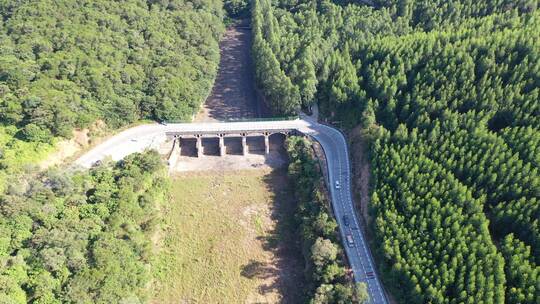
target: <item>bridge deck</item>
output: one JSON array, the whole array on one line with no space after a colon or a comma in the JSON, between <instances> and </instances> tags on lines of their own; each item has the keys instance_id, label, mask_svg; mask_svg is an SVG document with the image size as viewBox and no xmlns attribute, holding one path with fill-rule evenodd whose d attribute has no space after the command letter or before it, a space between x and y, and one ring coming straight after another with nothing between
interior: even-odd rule
<instances>
[{"instance_id":1,"label":"bridge deck","mask_svg":"<svg viewBox=\"0 0 540 304\"><path fill-rule=\"evenodd\" d=\"M298 129L292 128L283 128L281 129L250 129L228 130L205 130L197 131L187 130L169 131L165 132L167 137L190 136L200 136L198 135L206 136L211 135L209 136L243 135L247 136L252 135L264 135L267 133L271 134L280 133L288 134L291 133L299 133Z\"/></svg>"}]
</instances>

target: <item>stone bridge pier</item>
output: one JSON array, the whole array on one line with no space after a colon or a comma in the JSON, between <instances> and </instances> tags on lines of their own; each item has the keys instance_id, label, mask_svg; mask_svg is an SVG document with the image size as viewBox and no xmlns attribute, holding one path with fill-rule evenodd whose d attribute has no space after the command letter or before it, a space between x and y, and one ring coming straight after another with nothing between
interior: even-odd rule
<instances>
[{"instance_id":1,"label":"stone bridge pier","mask_svg":"<svg viewBox=\"0 0 540 304\"><path fill-rule=\"evenodd\" d=\"M202 135L196 135L197 141L196 143L197 157L199 157L203 156L203 150L202 139Z\"/></svg>"},{"instance_id":2,"label":"stone bridge pier","mask_svg":"<svg viewBox=\"0 0 540 304\"><path fill-rule=\"evenodd\" d=\"M244 156L248 154L247 138L245 134L242 134L242 153Z\"/></svg>"},{"instance_id":3,"label":"stone bridge pier","mask_svg":"<svg viewBox=\"0 0 540 304\"><path fill-rule=\"evenodd\" d=\"M220 134L219 137L219 146L220 156L225 156L226 154L226 149L224 137L224 134Z\"/></svg>"},{"instance_id":4,"label":"stone bridge pier","mask_svg":"<svg viewBox=\"0 0 540 304\"><path fill-rule=\"evenodd\" d=\"M270 134L267 132L264 133L265 150L265 154L269 154L270 152L270 145L269 138Z\"/></svg>"}]
</instances>

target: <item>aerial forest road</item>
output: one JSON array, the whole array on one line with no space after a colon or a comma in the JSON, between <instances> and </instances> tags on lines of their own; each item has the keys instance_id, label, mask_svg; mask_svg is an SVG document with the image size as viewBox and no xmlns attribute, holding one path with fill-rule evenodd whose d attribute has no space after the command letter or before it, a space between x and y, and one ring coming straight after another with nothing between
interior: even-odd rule
<instances>
[{"instance_id":1,"label":"aerial forest road","mask_svg":"<svg viewBox=\"0 0 540 304\"><path fill-rule=\"evenodd\" d=\"M228 131L251 130L294 129L312 137L320 143L326 156L329 179L328 187L331 194L331 200L345 250L356 282L365 282L370 296L370 303L388 303L385 296L375 269L372 257L366 242L354 208L351 189L351 175L347 143L341 132L325 125L320 124L309 118L292 120L212 123L186 123L162 125L158 124L151 124L139 126L126 130L114 136L91 150L76 160L75 165L87 168L108 156L114 160L118 160L132 153L158 147L166 140L165 132L178 131ZM351 235L354 244L347 244L346 235ZM344 225L344 216L349 218L349 226ZM335 187L336 180L340 182L340 187Z\"/></svg>"},{"instance_id":2,"label":"aerial forest road","mask_svg":"<svg viewBox=\"0 0 540 304\"><path fill-rule=\"evenodd\" d=\"M328 188L331 194L331 199L334 212L339 228L342 240L349 262L354 274L354 278L356 282L365 282L370 298L369 303L388 303L374 265L373 259L365 238L356 213L354 210L354 203L352 199L351 178L351 167L349 161L348 148L347 143L342 133L335 129L312 121L310 127L311 131L303 131L303 133L310 135L320 143L325 153L329 175ZM353 243L350 247L346 238L347 234L353 238ZM344 216L349 219L348 227L344 222ZM339 188L335 186L337 181L340 185Z\"/></svg>"}]
</instances>

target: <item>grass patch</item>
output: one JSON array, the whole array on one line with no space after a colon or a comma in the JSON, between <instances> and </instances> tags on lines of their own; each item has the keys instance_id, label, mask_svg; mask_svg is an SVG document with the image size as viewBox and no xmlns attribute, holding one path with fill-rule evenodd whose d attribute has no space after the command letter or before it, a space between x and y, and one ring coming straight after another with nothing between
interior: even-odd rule
<instances>
[{"instance_id":1,"label":"grass patch","mask_svg":"<svg viewBox=\"0 0 540 304\"><path fill-rule=\"evenodd\" d=\"M274 303L278 302L295 303L299 301L302 281L302 260L291 231L292 211L294 207L285 171L273 171L249 170L220 175L200 173L174 177L171 202L163 207L165 222L159 242L161 248L153 263L154 280L153 289L153 303Z\"/></svg>"},{"instance_id":2,"label":"grass patch","mask_svg":"<svg viewBox=\"0 0 540 304\"><path fill-rule=\"evenodd\" d=\"M49 143L29 142L18 139L14 136L17 131L15 127L11 127L0 126L0 147L2 147L2 161L5 166L10 167L19 167L30 163L34 163L42 159L53 150L55 141Z\"/></svg>"},{"instance_id":3,"label":"grass patch","mask_svg":"<svg viewBox=\"0 0 540 304\"><path fill-rule=\"evenodd\" d=\"M6 126L0 125L0 193L4 190L6 178L11 174L20 172L28 165L35 164L46 157L50 152L54 150L54 145L55 141L49 143L29 142L21 140L15 137L16 132L18 131L16 127L12 126Z\"/></svg>"}]
</instances>

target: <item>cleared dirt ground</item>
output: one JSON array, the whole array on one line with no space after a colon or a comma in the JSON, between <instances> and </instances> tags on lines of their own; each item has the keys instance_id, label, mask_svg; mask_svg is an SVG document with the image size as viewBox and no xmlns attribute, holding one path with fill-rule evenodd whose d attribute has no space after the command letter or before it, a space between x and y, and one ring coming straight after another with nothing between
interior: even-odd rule
<instances>
[{"instance_id":1,"label":"cleared dirt ground","mask_svg":"<svg viewBox=\"0 0 540 304\"><path fill-rule=\"evenodd\" d=\"M286 156L278 152L273 152L268 155L252 154L245 156L238 155L216 156L206 156L199 158L180 156L174 168L170 168L171 172L212 171L217 171L219 172L235 170L250 170L276 168L286 168L287 164Z\"/></svg>"},{"instance_id":2,"label":"cleared dirt ground","mask_svg":"<svg viewBox=\"0 0 540 304\"><path fill-rule=\"evenodd\" d=\"M160 242L161 250L153 264L155 279L153 286L153 303L300 303L302 298L303 263L296 241L292 216L295 207L285 170L262 170L215 172L191 172L174 176L171 203L163 207L165 222Z\"/></svg>"},{"instance_id":3,"label":"cleared dirt ground","mask_svg":"<svg viewBox=\"0 0 540 304\"><path fill-rule=\"evenodd\" d=\"M355 200L357 204L357 209L363 217L363 221L369 225L371 224L371 219L368 211L370 198L369 193L369 189L370 173L371 173L369 160L367 154L367 144L361 134L361 130L358 128L352 131L351 134L352 140L351 147L353 162L353 185Z\"/></svg>"},{"instance_id":4,"label":"cleared dirt ground","mask_svg":"<svg viewBox=\"0 0 540 304\"><path fill-rule=\"evenodd\" d=\"M253 118L259 116L259 112L255 87L251 56L251 31L247 26L246 22L242 22L228 28L220 43L220 49L221 57L218 74L212 91L199 114L196 116L195 121L202 122L207 122L243 118Z\"/></svg>"}]
</instances>

